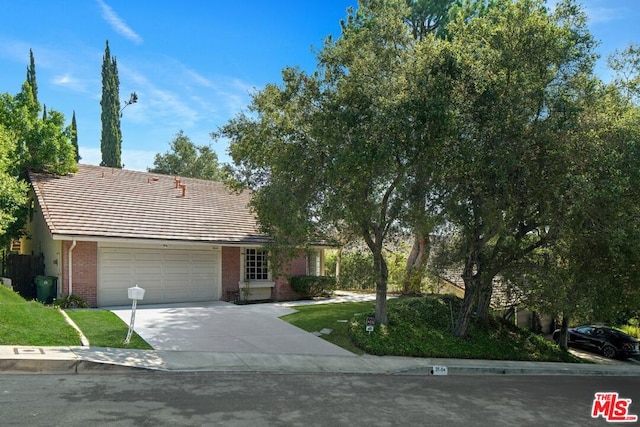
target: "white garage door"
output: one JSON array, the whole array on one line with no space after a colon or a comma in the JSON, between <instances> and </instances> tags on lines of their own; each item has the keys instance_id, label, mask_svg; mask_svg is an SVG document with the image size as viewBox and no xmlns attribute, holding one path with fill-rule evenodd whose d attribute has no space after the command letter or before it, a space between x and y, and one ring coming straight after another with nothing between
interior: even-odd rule
<instances>
[{"instance_id":1,"label":"white garage door","mask_svg":"<svg viewBox=\"0 0 640 427\"><path fill-rule=\"evenodd\" d=\"M145 289L144 300L138 304L147 304L208 301L220 299L221 286L220 265L220 251L213 249L206 250L120 247L99 247L98 252L99 265L98 284L98 306L129 305L127 288L137 285Z\"/></svg>"}]
</instances>

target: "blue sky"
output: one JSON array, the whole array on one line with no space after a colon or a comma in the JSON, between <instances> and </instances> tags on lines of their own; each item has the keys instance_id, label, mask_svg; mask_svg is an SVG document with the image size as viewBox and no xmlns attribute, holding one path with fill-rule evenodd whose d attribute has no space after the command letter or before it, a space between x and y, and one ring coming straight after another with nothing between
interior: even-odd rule
<instances>
[{"instance_id":1,"label":"blue sky","mask_svg":"<svg viewBox=\"0 0 640 427\"><path fill-rule=\"evenodd\" d=\"M280 83L280 71L287 66L296 66L308 71L315 69L315 53L329 34L339 35L339 20L345 17L347 7L357 5L357 0L265 0L225 1L219 0L151 1L111 0L0 0L3 22L0 28L0 93L16 94L25 80L30 48L34 51L40 101L50 109L61 111L69 123L74 109L77 116L81 163L100 164L100 126L101 67L106 39L117 59L120 81L121 101L125 101L133 90L138 94L139 103L126 107L122 119L123 145L122 161L127 169L144 170L153 164L154 154L168 151L170 142L180 129L198 145L212 145L222 162L229 162L225 142L212 142L209 134L245 108L250 103L250 93L268 83ZM640 2L636 0L582 0L590 18L590 30L601 43L597 51L604 57L616 49L623 49L631 42L640 43ZM597 70L606 78L605 68L601 64Z\"/></svg>"}]
</instances>

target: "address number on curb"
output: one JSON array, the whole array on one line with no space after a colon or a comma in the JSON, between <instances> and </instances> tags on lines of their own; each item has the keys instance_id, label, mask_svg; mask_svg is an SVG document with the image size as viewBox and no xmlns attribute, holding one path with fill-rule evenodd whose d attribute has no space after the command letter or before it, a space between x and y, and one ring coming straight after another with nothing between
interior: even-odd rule
<instances>
[{"instance_id":1,"label":"address number on curb","mask_svg":"<svg viewBox=\"0 0 640 427\"><path fill-rule=\"evenodd\" d=\"M433 375L448 375L448 370L446 366L433 366L432 371L431 371Z\"/></svg>"}]
</instances>

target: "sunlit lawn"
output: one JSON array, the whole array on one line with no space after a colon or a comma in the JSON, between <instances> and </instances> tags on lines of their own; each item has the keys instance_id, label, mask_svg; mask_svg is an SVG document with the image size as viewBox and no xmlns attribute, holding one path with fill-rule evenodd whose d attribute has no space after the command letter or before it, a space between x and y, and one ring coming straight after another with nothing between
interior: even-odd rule
<instances>
[{"instance_id":1,"label":"sunlit lawn","mask_svg":"<svg viewBox=\"0 0 640 427\"><path fill-rule=\"evenodd\" d=\"M326 340L356 354L362 354L363 351L354 345L351 340L349 334L349 323L352 318L359 313L362 314L374 310L375 304L372 302L352 302L348 303L338 303L301 306L294 307L299 312L281 317L281 319L286 321L297 327L310 332L319 331L327 328L333 331L329 334L323 334L321 337Z\"/></svg>"},{"instance_id":2,"label":"sunlit lawn","mask_svg":"<svg viewBox=\"0 0 640 427\"><path fill-rule=\"evenodd\" d=\"M37 301L27 301L15 292L4 286L0 286L0 345L50 346L81 346L80 338L78 334L65 320L62 314L56 309L50 306L46 306Z\"/></svg>"},{"instance_id":3,"label":"sunlit lawn","mask_svg":"<svg viewBox=\"0 0 640 427\"><path fill-rule=\"evenodd\" d=\"M78 346L82 345L79 334L65 319L58 309L52 306L47 306L37 301L26 301L20 295L6 287L0 285L0 345L49 346ZM91 346L139 349L152 349L149 345L134 332L128 345L122 344L128 332L128 325L111 312L97 309L78 309L65 311L82 331L89 341Z\"/></svg>"},{"instance_id":4,"label":"sunlit lawn","mask_svg":"<svg viewBox=\"0 0 640 427\"><path fill-rule=\"evenodd\" d=\"M121 320L118 316L109 311L97 309L70 309L65 312L82 331L89 341L91 346L98 347L126 348L137 349L151 349L153 348L136 333L133 331L130 341L128 345L123 344L128 331L128 325Z\"/></svg>"}]
</instances>

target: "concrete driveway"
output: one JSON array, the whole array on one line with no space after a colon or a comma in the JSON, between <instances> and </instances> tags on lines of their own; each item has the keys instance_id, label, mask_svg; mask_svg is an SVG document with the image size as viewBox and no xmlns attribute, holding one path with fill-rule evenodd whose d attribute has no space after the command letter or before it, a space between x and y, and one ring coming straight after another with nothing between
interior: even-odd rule
<instances>
[{"instance_id":1,"label":"concrete driveway","mask_svg":"<svg viewBox=\"0 0 640 427\"><path fill-rule=\"evenodd\" d=\"M292 308L277 304L260 304L238 305L217 301L208 303L201 303L158 305L143 305L137 307L134 327L135 331L157 350L250 353L324 355L354 356L355 355L312 334L293 326L277 317L295 312ZM120 317L127 325L131 322L131 307L115 307L110 310Z\"/></svg>"}]
</instances>

